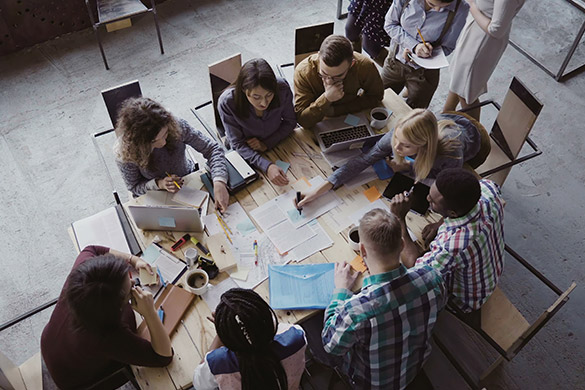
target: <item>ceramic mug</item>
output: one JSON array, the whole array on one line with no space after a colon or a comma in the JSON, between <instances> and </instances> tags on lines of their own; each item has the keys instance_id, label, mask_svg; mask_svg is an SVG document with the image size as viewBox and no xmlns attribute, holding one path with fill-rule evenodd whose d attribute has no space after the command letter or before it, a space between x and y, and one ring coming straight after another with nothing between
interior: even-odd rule
<instances>
[{"instance_id":1,"label":"ceramic mug","mask_svg":"<svg viewBox=\"0 0 585 390\"><path fill-rule=\"evenodd\" d=\"M187 273L185 278L186 282L186 288L193 293L197 295L202 295L207 291L209 284L209 276L204 270L196 268L196 269L191 270Z\"/></svg>"},{"instance_id":2,"label":"ceramic mug","mask_svg":"<svg viewBox=\"0 0 585 390\"><path fill-rule=\"evenodd\" d=\"M359 236L358 227L354 227L349 230L348 235L348 239L349 245L351 249L357 252L359 252Z\"/></svg>"},{"instance_id":3,"label":"ceramic mug","mask_svg":"<svg viewBox=\"0 0 585 390\"><path fill-rule=\"evenodd\" d=\"M392 113L391 111L384 107L376 107L371 110L370 115L372 119L370 123L371 127L378 130L386 126L390 117Z\"/></svg>"}]
</instances>

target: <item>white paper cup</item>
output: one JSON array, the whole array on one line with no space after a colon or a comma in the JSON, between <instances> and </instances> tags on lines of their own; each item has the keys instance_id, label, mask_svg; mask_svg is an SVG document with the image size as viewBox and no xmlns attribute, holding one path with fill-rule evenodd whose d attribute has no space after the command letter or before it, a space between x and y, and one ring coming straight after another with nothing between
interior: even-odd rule
<instances>
[{"instance_id":1,"label":"white paper cup","mask_svg":"<svg viewBox=\"0 0 585 390\"><path fill-rule=\"evenodd\" d=\"M185 288L194 294L199 295L203 294L207 291L209 284L209 276L204 270L196 268L198 269L189 270L185 277L186 284Z\"/></svg>"},{"instance_id":2,"label":"white paper cup","mask_svg":"<svg viewBox=\"0 0 585 390\"><path fill-rule=\"evenodd\" d=\"M391 111L384 107L376 107L371 110L370 115L372 119L370 123L371 127L378 130L386 126L391 115Z\"/></svg>"},{"instance_id":3,"label":"white paper cup","mask_svg":"<svg viewBox=\"0 0 585 390\"><path fill-rule=\"evenodd\" d=\"M357 252L359 252L359 238L358 227L354 227L349 230L348 235L348 242L351 249Z\"/></svg>"}]
</instances>

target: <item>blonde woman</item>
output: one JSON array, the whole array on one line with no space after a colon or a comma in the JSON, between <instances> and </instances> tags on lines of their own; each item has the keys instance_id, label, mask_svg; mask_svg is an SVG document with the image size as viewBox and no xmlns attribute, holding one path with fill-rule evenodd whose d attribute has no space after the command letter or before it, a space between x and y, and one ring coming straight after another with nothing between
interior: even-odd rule
<instances>
[{"instance_id":1,"label":"blonde woman","mask_svg":"<svg viewBox=\"0 0 585 390\"><path fill-rule=\"evenodd\" d=\"M439 172L447 168L462 167L465 162L473 168L481 165L489 153L490 148L489 137L483 126L471 118L461 113L449 112L441 114L437 117L430 111L425 109L414 109L399 121L393 132L388 133L381 138L370 150L351 160L332 174L323 185L303 195L298 205L300 207L314 200L331 189L337 188L346 182L355 177L367 167L383 159L390 158L386 161L394 172L405 172L416 180L431 184Z\"/></svg>"},{"instance_id":2,"label":"blonde woman","mask_svg":"<svg viewBox=\"0 0 585 390\"><path fill-rule=\"evenodd\" d=\"M177 119L158 103L148 98L131 98L124 102L119 114L117 129L122 133L114 147L116 161L128 189L135 196L143 195L148 190L163 190L174 193L179 190L175 182L181 187L183 181L182 177L194 171L195 163L186 155L186 145L189 145L206 158L211 171L214 184L215 204L220 211L224 211L230 202L226 184L228 177L227 165L223 149L214 141L191 127L186 121Z\"/></svg>"}]
</instances>

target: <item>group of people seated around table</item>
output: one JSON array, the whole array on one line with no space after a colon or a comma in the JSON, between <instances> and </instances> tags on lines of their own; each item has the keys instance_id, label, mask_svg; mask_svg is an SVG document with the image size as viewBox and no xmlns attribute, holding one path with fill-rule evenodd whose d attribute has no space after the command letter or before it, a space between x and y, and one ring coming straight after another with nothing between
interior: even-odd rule
<instances>
[{"instance_id":1,"label":"group of people seated around table","mask_svg":"<svg viewBox=\"0 0 585 390\"><path fill-rule=\"evenodd\" d=\"M294 95L287 81L278 77L264 59L252 59L243 65L235 83L222 93L217 106L230 146L278 187L290 184L286 173L264 154L293 133L297 123L308 129L326 117L345 115L380 105L387 86L399 93L405 85L408 91L407 103L416 108L398 120L394 129L383 136L374 146L332 173L321 187L302 194L297 206L301 208L328 191L339 187L375 162L385 159L393 171L402 172L431 186L428 199L431 209L443 219L424 228L422 236L429 248L424 254L409 236L405 218L413 200L410 192L396 195L391 201L390 212L376 208L359 220L359 250L369 273L358 292L354 283L359 275L342 259L336 264L334 297L325 311L318 343L356 389L405 389L415 379L429 355L431 333L440 311L449 306L458 311L469 324L480 324L481 307L495 289L503 268L503 201L497 184L477 178L473 170L485 160L490 150L489 136L483 126L471 116L449 110L437 115L426 109L438 84L439 73L414 65L410 56L428 57L436 46L452 52L470 7L473 18L464 33L473 35L474 19L492 40L501 25L486 24L484 18L501 14L506 8L497 0L487 12L489 0L414 0L377 1L351 1L348 35L362 24L361 33L377 42L364 45L374 60L355 51L356 42L340 35L327 36L318 52L304 59L294 70ZM41 339L42 358L55 383L64 390L86 386L125 365L164 367L174 358L171 343L155 310L152 294L133 284L129 269L153 271L141 258L98 246L89 246L79 254ZM194 374L194 389L298 389L305 364L305 348L314 346L309 332L297 325L280 323L271 307L253 290L233 289L223 294L211 319L218 334ZM121 133L114 147L117 164L129 191L137 197L149 190L178 191L184 177L196 167L186 152L187 144L205 157L212 175L215 207L223 212L229 205L227 161L222 147L150 98L129 98L122 106L116 128ZM400 49L394 53L382 48L388 44L374 38L381 32L363 21L364 17L377 18L384 3L388 5L383 28ZM150 337L150 342L138 336L133 309L144 318ZM114 388L120 384L115 377L102 388ZM470 83L475 90L485 91L485 84ZM463 107L477 98L462 98ZM381 75L374 62L383 65Z\"/></svg>"}]
</instances>

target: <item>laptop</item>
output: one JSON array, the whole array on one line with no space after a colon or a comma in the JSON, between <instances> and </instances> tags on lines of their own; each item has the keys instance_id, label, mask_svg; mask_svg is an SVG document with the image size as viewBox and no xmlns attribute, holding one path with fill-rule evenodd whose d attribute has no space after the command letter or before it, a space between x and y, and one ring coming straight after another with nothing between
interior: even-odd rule
<instances>
[{"instance_id":1,"label":"laptop","mask_svg":"<svg viewBox=\"0 0 585 390\"><path fill-rule=\"evenodd\" d=\"M190 232L202 232L204 227L200 217L200 210L192 207L168 206L138 205L129 205L128 210L137 227L143 230L156 230Z\"/></svg>"},{"instance_id":2,"label":"laptop","mask_svg":"<svg viewBox=\"0 0 585 390\"><path fill-rule=\"evenodd\" d=\"M318 142L321 149L324 153L331 153L346 150L358 150L372 146L385 134L375 134L371 128L368 119L364 113L354 114L359 120L355 126L349 125L345 122L347 116L345 115L325 119L316 124L313 128Z\"/></svg>"}]
</instances>

